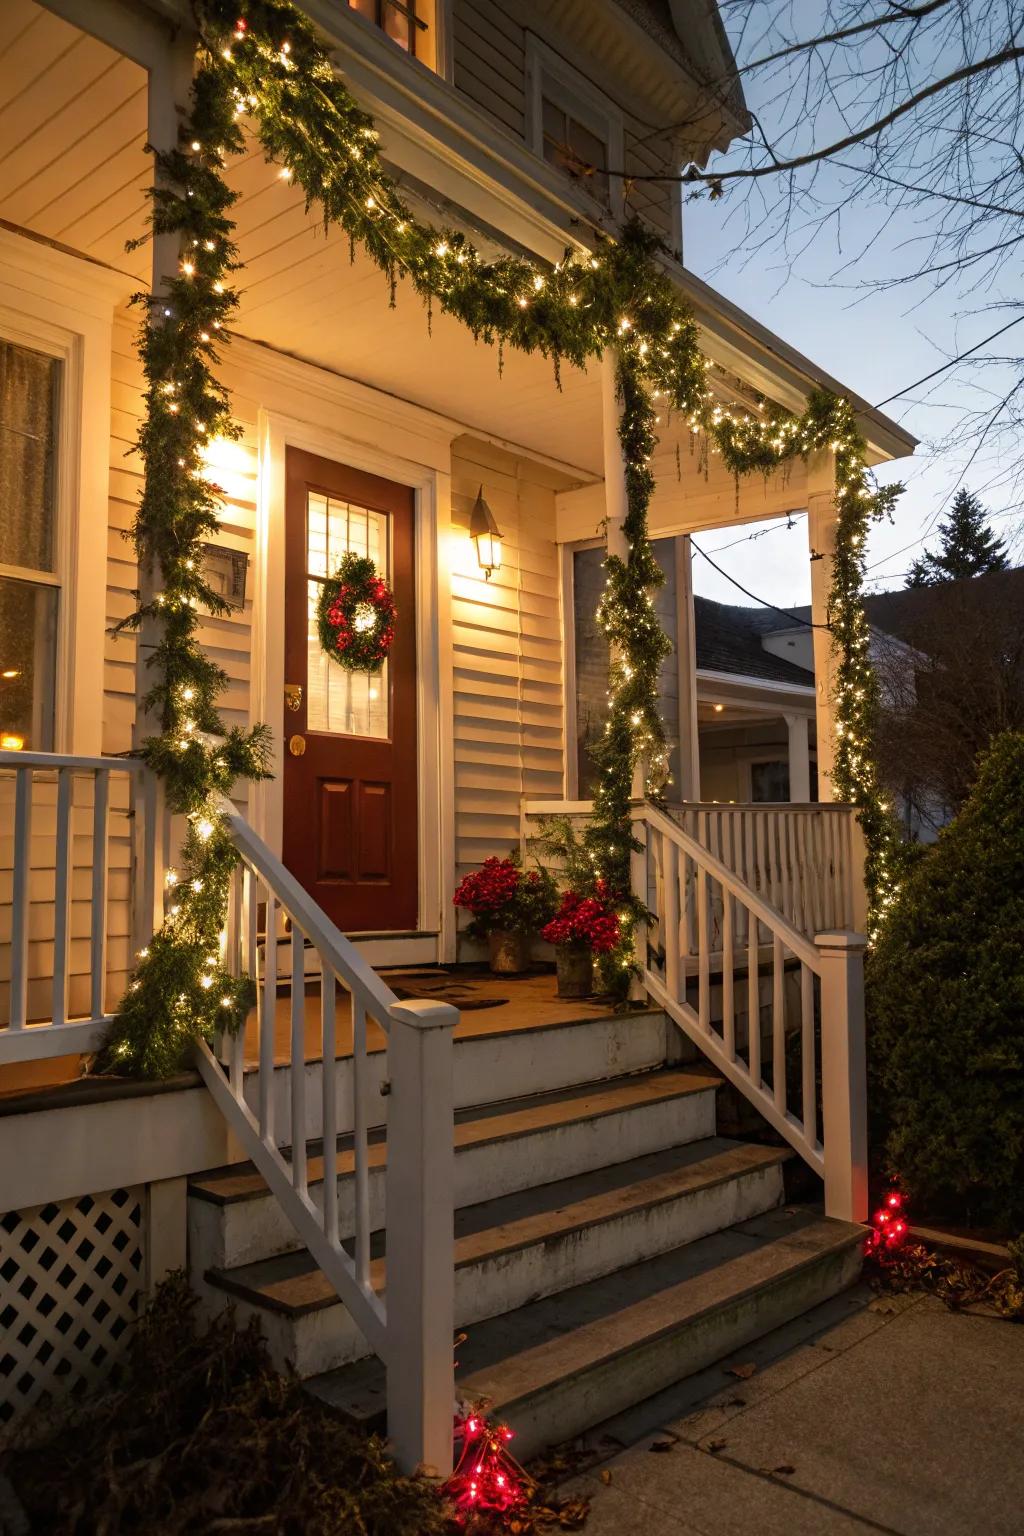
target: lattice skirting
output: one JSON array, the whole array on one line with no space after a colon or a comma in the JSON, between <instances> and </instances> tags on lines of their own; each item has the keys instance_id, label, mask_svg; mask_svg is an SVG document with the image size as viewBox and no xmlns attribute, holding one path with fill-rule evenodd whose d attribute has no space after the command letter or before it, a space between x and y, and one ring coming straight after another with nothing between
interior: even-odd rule
<instances>
[{"instance_id":1,"label":"lattice skirting","mask_svg":"<svg viewBox=\"0 0 1024 1536\"><path fill-rule=\"evenodd\" d=\"M107 1373L124 1350L141 1306L144 1279L145 1189L140 1185L5 1213L0 1219L0 1434L30 1408L60 1397L80 1395Z\"/></svg>"}]
</instances>

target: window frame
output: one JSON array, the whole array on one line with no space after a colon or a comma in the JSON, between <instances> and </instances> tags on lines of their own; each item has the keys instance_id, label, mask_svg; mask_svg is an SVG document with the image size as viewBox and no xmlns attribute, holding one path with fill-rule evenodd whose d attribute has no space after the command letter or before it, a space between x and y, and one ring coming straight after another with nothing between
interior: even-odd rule
<instances>
[{"instance_id":1,"label":"window frame","mask_svg":"<svg viewBox=\"0 0 1024 1536\"><path fill-rule=\"evenodd\" d=\"M526 135L528 145L552 172L583 193L589 202L603 214L617 220L622 217L624 206L623 176L609 173L609 200L607 204L590 190L583 180L573 178L544 157L543 102L546 97L561 106L579 123L607 146L609 166L623 167L625 150L624 118L620 109L577 69L531 31L526 34Z\"/></svg>"},{"instance_id":2,"label":"window frame","mask_svg":"<svg viewBox=\"0 0 1024 1536\"><path fill-rule=\"evenodd\" d=\"M68 445L75 424L70 407L75 372L74 338L59 335L59 329L40 322L26 327L24 316L14 316L0 305L0 343L22 348L53 359L60 365L57 404L53 426L56 438L53 466L53 569L49 571L0 562L0 578L28 586L46 587L57 592L57 606L51 751L62 751L65 736L62 726L67 714L69 628L67 578L70 567L71 513L69 502L70 467ZM37 743L31 750L44 750Z\"/></svg>"},{"instance_id":3,"label":"window frame","mask_svg":"<svg viewBox=\"0 0 1024 1536\"><path fill-rule=\"evenodd\" d=\"M54 462L54 569L51 574L3 564L0 573L17 580L54 587L59 590L55 663L53 752L95 756L102 752L110 479L112 341L114 306L130 297L132 280L34 240L0 229L0 335L4 340L54 358L62 364L56 424L57 440Z\"/></svg>"}]
</instances>

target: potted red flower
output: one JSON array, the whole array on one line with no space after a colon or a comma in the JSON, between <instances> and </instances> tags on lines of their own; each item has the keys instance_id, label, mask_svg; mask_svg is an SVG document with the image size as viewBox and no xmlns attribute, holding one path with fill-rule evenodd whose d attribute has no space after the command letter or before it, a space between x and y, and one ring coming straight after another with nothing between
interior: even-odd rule
<instances>
[{"instance_id":1,"label":"potted red flower","mask_svg":"<svg viewBox=\"0 0 1024 1536\"><path fill-rule=\"evenodd\" d=\"M556 947L557 993L560 997L580 998L593 992L593 961L595 955L607 954L618 945L620 937L620 920L610 903L610 894L606 882L598 880L592 895L586 896L574 890L564 891L558 913L541 931L543 938Z\"/></svg>"},{"instance_id":2,"label":"potted red flower","mask_svg":"<svg viewBox=\"0 0 1024 1536\"><path fill-rule=\"evenodd\" d=\"M470 912L473 919L466 930L470 937L487 940L491 971L497 974L514 974L525 970L529 964L531 935L552 915L555 902L555 883L546 872L523 870L516 852L506 858L488 857L480 869L467 874L460 883L453 898L455 905Z\"/></svg>"}]
</instances>

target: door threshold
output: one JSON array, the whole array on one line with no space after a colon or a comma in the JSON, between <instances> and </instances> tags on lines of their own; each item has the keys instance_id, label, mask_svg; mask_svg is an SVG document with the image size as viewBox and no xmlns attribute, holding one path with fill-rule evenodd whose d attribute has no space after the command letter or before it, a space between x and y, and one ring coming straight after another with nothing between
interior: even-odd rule
<instances>
[{"instance_id":1,"label":"door threshold","mask_svg":"<svg viewBox=\"0 0 1024 1536\"><path fill-rule=\"evenodd\" d=\"M384 930L373 932L348 932L345 936L373 968L438 963L440 949L440 937L437 932ZM291 939L289 935L280 935L277 941L278 958L277 972L278 978L285 979L291 975ZM319 954L307 939L304 949L304 975L314 977L320 974Z\"/></svg>"}]
</instances>

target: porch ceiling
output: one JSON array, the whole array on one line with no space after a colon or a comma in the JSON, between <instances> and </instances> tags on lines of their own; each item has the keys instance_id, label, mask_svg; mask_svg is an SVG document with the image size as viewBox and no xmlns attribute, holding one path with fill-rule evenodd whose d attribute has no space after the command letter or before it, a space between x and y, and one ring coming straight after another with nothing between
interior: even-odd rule
<instances>
[{"instance_id":1,"label":"porch ceiling","mask_svg":"<svg viewBox=\"0 0 1024 1536\"><path fill-rule=\"evenodd\" d=\"M411 290L399 288L397 306L390 309L385 281L360 251L351 261L346 237L324 229L304 207L301 191L283 181L255 149L230 166L229 180L240 196L235 208L242 261L238 331L256 341L429 408L470 430L553 460L585 481L602 477L600 371L565 368L560 393L545 359L510 353L499 376L497 349L476 343L460 323L436 313L430 326L424 307ZM126 242L144 233L152 163L144 148L147 128L147 75L138 65L31 0L6 0L0 11L0 188L0 219L9 226L32 232L125 274L125 297L149 283L149 247L126 254ZM664 428L659 456L664 478L676 482L677 442L686 482L696 475L688 434L677 421ZM774 509L757 507L744 515L762 516Z\"/></svg>"}]
</instances>

